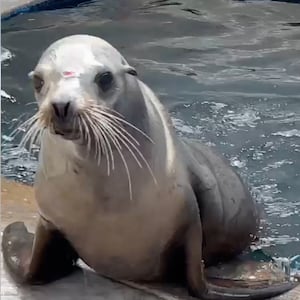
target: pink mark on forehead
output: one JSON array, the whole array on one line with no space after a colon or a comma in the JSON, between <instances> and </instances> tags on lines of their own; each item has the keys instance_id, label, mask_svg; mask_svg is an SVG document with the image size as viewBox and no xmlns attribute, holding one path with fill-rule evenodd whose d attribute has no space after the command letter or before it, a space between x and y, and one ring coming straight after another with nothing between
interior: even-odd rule
<instances>
[{"instance_id":1,"label":"pink mark on forehead","mask_svg":"<svg viewBox=\"0 0 300 300\"><path fill-rule=\"evenodd\" d=\"M77 77L78 76L77 72L73 71L65 71L62 73L64 77Z\"/></svg>"}]
</instances>

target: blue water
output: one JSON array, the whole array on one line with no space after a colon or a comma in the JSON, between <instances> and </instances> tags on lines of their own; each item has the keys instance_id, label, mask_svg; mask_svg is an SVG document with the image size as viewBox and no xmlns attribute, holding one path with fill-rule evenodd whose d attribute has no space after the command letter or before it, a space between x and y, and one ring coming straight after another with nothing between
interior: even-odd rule
<instances>
[{"instance_id":1,"label":"blue water","mask_svg":"<svg viewBox=\"0 0 300 300\"><path fill-rule=\"evenodd\" d=\"M270 1L182 0L170 1L105 0L88 2L75 8L28 13L2 22L2 91L1 95L2 113L2 172L6 177L28 182L32 182L36 164L34 159L27 161L19 157L14 148L19 139L11 140L8 135L19 122L21 113L30 116L36 108L27 73L33 68L42 52L48 45L57 39L70 34L86 33L102 37L118 48L137 69L140 76L157 94L170 111L179 134L195 137L215 147L228 158L249 185L253 194L264 207L266 222L262 243L265 251L275 256L292 256L300 253L300 59L300 5Z\"/></svg>"}]
</instances>

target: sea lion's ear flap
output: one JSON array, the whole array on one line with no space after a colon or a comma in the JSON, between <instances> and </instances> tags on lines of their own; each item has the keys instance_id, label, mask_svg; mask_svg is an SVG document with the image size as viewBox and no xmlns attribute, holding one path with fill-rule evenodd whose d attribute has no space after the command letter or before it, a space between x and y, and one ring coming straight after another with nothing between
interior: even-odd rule
<instances>
[{"instance_id":1,"label":"sea lion's ear flap","mask_svg":"<svg viewBox=\"0 0 300 300\"><path fill-rule=\"evenodd\" d=\"M32 71L28 73L28 76L31 80L33 78L34 72L35 71Z\"/></svg>"},{"instance_id":2,"label":"sea lion's ear flap","mask_svg":"<svg viewBox=\"0 0 300 300\"><path fill-rule=\"evenodd\" d=\"M136 69L128 65L124 67L124 71L127 73L131 75L136 76L138 75Z\"/></svg>"}]
</instances>

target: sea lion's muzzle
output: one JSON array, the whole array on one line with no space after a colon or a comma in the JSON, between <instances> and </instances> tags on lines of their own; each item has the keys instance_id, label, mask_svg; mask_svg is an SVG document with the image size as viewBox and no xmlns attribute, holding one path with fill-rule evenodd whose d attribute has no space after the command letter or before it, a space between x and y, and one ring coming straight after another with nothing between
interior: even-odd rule
<instances>
[{"instance_id":1,"label":"sea lion's muzzle","mask_svg":"<svg viewBox=\"0 0 300 300\"><path fill-rule=\"evenodd\" d=\"M68 122L68 120L72 117L73 113L73 109L70 101L66 101L68 102L53 102L52 105L53 110L54 114L54 117L61 122Z\"/></svg>"},{"instance_id":2,"label":"sea lion's muzzle","mask_svg":"<svg viewBox=\"0 0 300 300\"><path fill-rule=\"evenodd\" d=\"M74 103L71 101L56 100L51 103L52 125L51 131L53 134L57 134L67 139L74 139L78 137L77 115Z\"/></svg>"}]
</instances>

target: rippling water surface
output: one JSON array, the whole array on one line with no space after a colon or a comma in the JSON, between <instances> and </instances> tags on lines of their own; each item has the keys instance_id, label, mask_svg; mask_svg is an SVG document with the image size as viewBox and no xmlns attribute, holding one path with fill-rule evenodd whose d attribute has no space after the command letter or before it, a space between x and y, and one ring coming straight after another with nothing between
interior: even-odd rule
<instances>
[{"instance_id":1,"label":"rippling water surface","mask_svg":"<svg viewBox=\"0 0 300 300\"><path fill-rule=\"evenodd\" d=\"M20 120L20 115L24 113L23 119L32 114L36 108L31 87L26 74L33 68L42 52L54 40L70 34L85 33L101 36L119 49L137 69L141 78L156 92L170 111L179 134L196 137L216 148L227 157L249 184L253 195L263 204L266 214L266 228L262 245L272 254L282 256L300 254L300 79L300 4L293 4L265 1L244 2L219 0L140 1L136 0L116 1L90 1L76 8L25 14L2 22L2 88L1 93L2 115L2 171L5 176L23 181L32 181L36 165L35 159L25 160L12 147L19 141L8 136Z\"/></svg>"}]
</instances>

